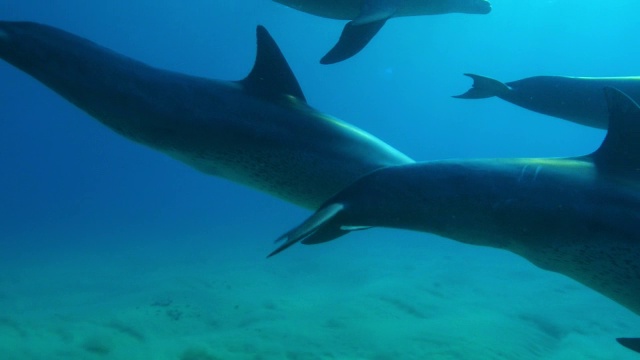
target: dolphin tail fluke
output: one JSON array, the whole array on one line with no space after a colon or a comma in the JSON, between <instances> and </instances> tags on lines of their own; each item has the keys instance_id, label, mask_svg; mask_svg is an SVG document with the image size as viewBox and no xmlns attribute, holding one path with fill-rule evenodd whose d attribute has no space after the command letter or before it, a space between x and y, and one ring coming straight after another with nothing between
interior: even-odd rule
<instances>
[{"instance_id":1,"label":"dolphin tail fluke","mask_svg":"<svg viewBox=\"0 0 640 360\"><path fill-rule=\"evenodd\" d=\"M640 353L640 338L616 338L617 342L629 349L638 353Z\"/></svg>"},{"instance_id":2,"label":"dolphin tail fluke","mask_svg":"<svg viewBox=\"0 0 640 360\"><path fill-rule=\"evenodd\" d=\"M350 22L345 26L338 42L320 61L321 64L333 64L347 59L353 56L363 49L383 26L387 19L380 20L356 25L353 21Z\"/></svg>"},{"instance_id":3,"label":"dolphin tail fluke","mask_svg":"<svg viewBox=\"0 0 640 360\"><path fill-rule=\"evenodd\" d=\"M279 237L276 242L284 241L284 243L266 257L272 257L298 242L306 244L316 244L332 240L349 232L348 230L343 230L338 226L332 226L331 221L344 209L344 205L339 203L335 203L324 207L319 210L300 225Z\"/></svg>"},{"instance_id":4,"label":"dolphin tail fluke","mask_svg":"<svg viewBox=\"0 0 640 360\"><path fill-rule=\"evenodd\" d=\"M510 88L505 84L497 80L482 76L468 73L463 75L473 78L473 83L472 88L462 95L453 96L454 98L467 99L481 99L496 96L500 97L510 91Z\"/></svg>"}]
</instances>

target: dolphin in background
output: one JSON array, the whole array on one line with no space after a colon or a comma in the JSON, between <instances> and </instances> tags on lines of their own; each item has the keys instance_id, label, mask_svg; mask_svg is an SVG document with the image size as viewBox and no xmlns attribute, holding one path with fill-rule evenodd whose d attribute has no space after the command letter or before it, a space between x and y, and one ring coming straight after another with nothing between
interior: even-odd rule
<instances>
[{"instance_id":1,"label":"dolphin in background","mask_svg":"<svg viewBox=\"0 0 640 360\"><path fill-rule=\"evenodd\" d=\"M257 27L257 53L254 67L245 79L238 81L218 81L157 69L109 50L83 38L49 26L27 22L0 22L0 57L33 77L114 131L134 141L160 151L200 171L252 187L303 207L314 209L332 195L362 175L381 167L414 162L410 158L365 131L316 110L308 105L297 81L281 52L264 27Z\"/></svg>"},{"instance_id":2,"label":"dolphin in background","mask_svg":"<svg viewBox=\"0 0 640 360\"><path fill-rule=\"evenodd\" d=\"M387 167L364 176L328 200L307 220L279 238L285 242L268 256L274 255L296 243L314 244L332 240L351 231L374 227L387 227L427 232L469 244L505 249L521 256L540 268L563 274L591 288L640 315L640 141L640 107L617 89L606 88L606 93L611 115L608 133L599 149L588 155L570 158L526 158L446 160ZM640 338L619 338L618 342L630 349L640 352Z\"/></svg>"},{"instance_id":3,"label":"dolphin in background","mask_svg":"<svg viewBox=\"0 0 640 360\"><path fill-rule=\"evenodd\" d=\"M348 59L362 50L390 18L399 17L446 14L451 13L486 14L491 11L491 4L486 0L273 0L279 3L300 11L327 18L342 20L351 20L345 26L338 42L321 60L321 64L332 64Z\"/></svg>"},{"instance_id":4,"label":"dolphin in background","mask_svg":"<svg viewBox=\"0 0 640 360\"><path fill-rule=\"evenodd\" d=\"M452 97L463 99L482 99L496 96L511 103L536 112L570 121L579 124L596 128L607 129L609 118L606 101L602 96L602 88L607 87L612 87L622 91L636 101L640 101L640 77L575 77L553 76L536 76L506 83L490 78L473 74L464 74L474 80L472 88L465 93Z\"/></svg>"}]
</instances>

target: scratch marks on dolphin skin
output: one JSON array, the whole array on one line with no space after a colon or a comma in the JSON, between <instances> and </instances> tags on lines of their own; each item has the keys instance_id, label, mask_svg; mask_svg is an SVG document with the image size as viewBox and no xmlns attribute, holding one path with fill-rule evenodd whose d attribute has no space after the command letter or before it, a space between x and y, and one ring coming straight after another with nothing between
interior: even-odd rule
<instances>
[{"instance_id":1,"label":"scratch marks on dolphin skin","mask_svg":"<svg viewBox=\"0 0 640 360\"><path fill-rule=\"evenodd\" d=\"M529 168L529 165L525 165L522 169L519 177L518 178L518 183L522 182L524 180L530 180L531 182L535 182L538 176L538 175L542 169L542 166L535 166L535 169L530 176L530 178L527 177L527 172Z\"/></svg>"},{"instance_id":2,"label":"scratch marks on dolphin skin","mask_svg":"<svg viewBox=\"0 0 640 360\"><path fill-rule=\"evenodd\" d=\"M523 179L527 169L529 166L530 165L525 165L522 169L519 177L518 178L518 183L520 183Z\"/></svg>"},{"instance_id":3,"label":"scratch marks on dolphin skin","mask_svg":"<svg viewBox=\"0 0 640 360\"><path fill-rule=\"evenodd\" d=\"M533 181L535 181L536 180L539 173L542 169L542 167L541 166L537 166L535 171L534 174Z\"/></svg>"}]
</instances>

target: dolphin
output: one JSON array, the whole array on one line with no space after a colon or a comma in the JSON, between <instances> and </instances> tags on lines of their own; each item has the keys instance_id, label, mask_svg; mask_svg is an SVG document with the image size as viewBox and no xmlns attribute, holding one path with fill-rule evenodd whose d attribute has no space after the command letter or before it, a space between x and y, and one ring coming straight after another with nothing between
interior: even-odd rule
<instances>
[{"instance_id":1,"label":"dolphin","mask_svg":"<svg viewBox=\"0 0 640 360\"><path fill-rule=\"evenodd\" d=\"M308 105L296 79L279 49L264 27L257 27L257 53L254 67L245 79L238 81L213 80L157 69L109 50L85 39L52 27L28 22L0 22L0 57L33 77L114 131L134 141L160 151L200 171L255 188L300 206L314 209L332 195L362 175L380 167L409 163L413 160L367 132L319 111Z\"/></svg>"},{"instance_id":2,"label":"dolphin","mask_svg":"<svg viewBox=\"0 0 640 360\"><path fill-rule=\"evenodd\" d=\"M539 113L560 118L579 124L596 128L606 129L608 125L608 113L606 101L601 95L603 87L613 87L622 91L636 101L640 101L640 77L575 77L553 76L537 76L506 83L506 84L494 79L474 74L465 74L473 79L473 84L471 89L465 93L452 97L463 99L478 99L496 96L511 103Z\"/></svg>"},{"instance_id":3,"label":"dolphin","mask_svg":"<svg viewBox=\"0 0 640 360\"><path fill-rule=\"evenodd\" d=\"M523 158L446 160L425 162L382 168L362 177L325 202L311 217L279 238L285 242L268 256L273 256L297 242L312 244L330 241L351 231L374 227L386 227L428 232L469 244L493 247L508 250L525 258L540 268L563 274L591 288L640 315L640 141L640 107L620 91L607 88L606 93L611 115L608 133L600 147L593 154L569 158ZM635 351L640 349L640 338L620 338L620 343Z\"/></svg>"},{"instance_id":4,"label":"dolphin","mask_svg":"<svg viewBox=\"0 0 640 360\"><path fill-rule=\"evenodd\" d=\"M400 17L454 13L481 14L488 14L491 10L491 6L488 0L273 0L279 3L300 11L327 18L342 20L351 20L345 26L338 42L321 60L321 64L332 64L348 59L362 50L390 18Z\"/></svg>"}]
</instances>

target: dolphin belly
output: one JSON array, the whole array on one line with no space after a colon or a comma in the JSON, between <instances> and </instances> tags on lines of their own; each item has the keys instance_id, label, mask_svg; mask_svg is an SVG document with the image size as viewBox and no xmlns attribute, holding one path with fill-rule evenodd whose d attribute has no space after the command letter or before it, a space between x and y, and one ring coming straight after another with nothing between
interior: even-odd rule
<instances>
[{"instance_id":1,"label":"dolphin belly","mask_svg":"<svg viewBox=\"0 0 640 360\"><path fill-rule=\"evenodd\" d=\"M327 18L339 20L351 20L358 16L362 7L363 0L273 0L276 2L296 10L317 16Z\"/></svg>"}]
</instances>

